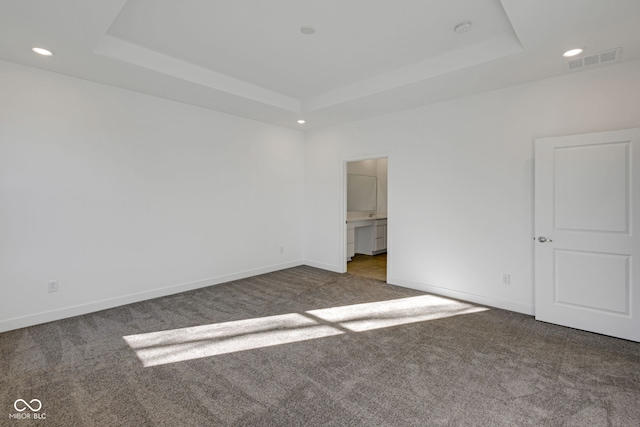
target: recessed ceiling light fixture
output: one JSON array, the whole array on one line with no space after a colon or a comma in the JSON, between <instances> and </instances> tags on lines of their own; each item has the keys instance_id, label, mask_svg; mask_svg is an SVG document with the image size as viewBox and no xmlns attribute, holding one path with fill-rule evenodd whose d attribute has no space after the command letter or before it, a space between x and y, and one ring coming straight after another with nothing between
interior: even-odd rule
<instances>
[{"instance_id":1,"label":"recessed ceiling light fixture","mask_svg":"<svg viewBox=\"0 0 640 427\"><path fill-rule=\"evenodd\" d=\"M572 57L581 54L584 50L581 48L576 48L567 51L563 53L563 57Z\"/></svg>"},{"instance_id":2,"label":"recessed ceiling light fixture","mask_svg":"<svg viewBox=\"0 0 640 427\"><path fill-rule=\"evenodd\" d=\"M458 34L462 34L468 32L471 28L473 23L469 21L465 21L458 24L454 27L454 32Z\"/></svg>"},{"instance_id":3,"label":"recessed ceiling light fixture","mask_svg":"<svg viewBox=\"0 0 640 427\"><path fill-rule=\"evenodd\" d=\"M308 35L314 34L316 31L315 27L314 27L311 25L305 25L301 27L300 30L303 34Z\"/></svg>"},{"instance_id":4,"label":"recessed ceiling light fixture","mask_svg":"<svg viewBox=\"0 0 640 427\"><path fill-rule=\"evenodd\" d=\"M34 47L33 49L32 47L32 51L38 54L45 56L52 56L53 54L52 52L46 49L38 47Z\"/></svg>"},{"instance_id":5,"label":"recessed ceiling light fixture","mask_svg":"<svg viewBox=\"0 0 640 427\"><path fill-rule=\"evenodd\" d=\"M307 122L303 119L300 119L296 121L298 122L296 123L300 124L304 124Z\"/></svg>"}]
</instances>

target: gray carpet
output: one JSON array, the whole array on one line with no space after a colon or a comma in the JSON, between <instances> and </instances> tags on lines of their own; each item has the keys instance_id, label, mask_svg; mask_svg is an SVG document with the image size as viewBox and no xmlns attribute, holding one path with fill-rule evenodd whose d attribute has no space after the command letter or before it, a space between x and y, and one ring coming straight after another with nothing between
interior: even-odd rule
<instances>
[{"instance_id":1,"label":"gray carpet","mask_svg":"<svg viewBox=\"0 0 640 427\"><path fill-rule=\"evenodd\" d=\"M0 425L85 426L636 426L640 425L640 344L538 322L529 316L447 300L363 277L336 274L308 267L301 267L0 334ZM42 404L40 411L32 411L17 399ZM39 414L47 419L16 419L16 414Z\"/></svg>"}]
</instances>

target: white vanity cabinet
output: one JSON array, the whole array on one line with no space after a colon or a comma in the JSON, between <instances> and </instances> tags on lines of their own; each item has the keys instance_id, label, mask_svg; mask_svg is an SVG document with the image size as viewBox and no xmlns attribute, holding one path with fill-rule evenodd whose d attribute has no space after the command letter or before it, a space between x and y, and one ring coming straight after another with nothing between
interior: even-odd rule
<instances>
[{"instance_id":1,"label":"white vanity cabinet","mask_svg":"<svg viewBox=\"0 0 640 427\"><path fill-rule=\"evenodd\" d=\"M387 218L375 218L368 219L362 218L347 220L347 250L346 257L347 261L351 261L352 257L357 253L369 255L373 255L386 252L387 246Z\"/></svg>"},{"instance_id":2,"label":"white vanity cabinet","mask_svg":"<svg viewBox=\"0 0 640 427\"><path fill-rule=\"evenodd\" d=\"M355 254L355 229L352 224L354 223L348 223L347 228L347 261L351 261L351 260Z\"/></svg>"},{"instance_id":3,"label":"white vanity cabinet","mask_svg":"<svg viewBox=\"0 0 640 427\"><path fill-rule=\"evenodd\" d=\"M373 252L376 253L380 253L386 251L387 247L387 219L379 219L375 221L375 236Z\"/></svg>"}]
</instances>

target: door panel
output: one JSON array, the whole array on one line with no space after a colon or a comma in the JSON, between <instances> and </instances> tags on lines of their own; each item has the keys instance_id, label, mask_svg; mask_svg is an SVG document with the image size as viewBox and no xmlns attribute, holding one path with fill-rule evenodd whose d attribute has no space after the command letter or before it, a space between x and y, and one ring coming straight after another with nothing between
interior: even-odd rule
<instances>
[{"instance_id":1,"label":"door panel","mask_svg":"<svg viewBox=\"0 0 640 427\"><path fill-rule=\"evenodd\" d=\"M535 193L535 223L536 237L545 237L535 241L535 319L623 338L640 341L640 288L633 274L640 271L640 241L634 232L633 214L640 215L640 157L640 129L541 139L536 140Z\"/></svg>"},{"instance_id":2,"label":"door panel","mask_svg":"<svg viewBox=\"0 0 640 427\"><path fill-rule=\"evenodd\" d=\"M555 228L563 230L611 232L628 233L629 189L629 142L572 147L558 147L555 151Z\"/></svg>"},{"instance_id":3,"label":"door panel","mask_svg":"<svg viewBox=\"0 0 640 427\"><path fill-rule=\"evenodd\" d=\"M628 315L629 299L629 256L625 255L563 250L555 250L555 296L554 300L556 304L572 306L579 309L584 308L598 311ZM608 286L599 286L604 282Z\"/></svg>"}]
</instances>

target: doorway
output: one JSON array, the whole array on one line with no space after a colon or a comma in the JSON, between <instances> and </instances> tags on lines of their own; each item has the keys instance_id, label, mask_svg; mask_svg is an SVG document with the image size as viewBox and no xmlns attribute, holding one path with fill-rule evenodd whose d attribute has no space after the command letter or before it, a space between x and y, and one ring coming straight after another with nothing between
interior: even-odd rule
<instances>
[{"instance_id":1,"label":"doorway","mask_svg":"<svg viewBox=\"0 0 640 427\"><path fill-rule=\"evenodd\" d=\"M386 282L387 272L387 252L371 256L362 254L355 254L351 261L347 263L347 273L360 276L381 280Z\"/></svg>"},{"instance_id":2,"label":"doorway","mask_svg":"<svg viewBox=\"0 0 640 427\"><path fill-rule=\"evenodd\" d=\"M388 157L381 157L345 162L345 236L345 269L347 273L381 280L386 282L388 266L387 260L388 240Z\"/></svg>"}]
</instances>

